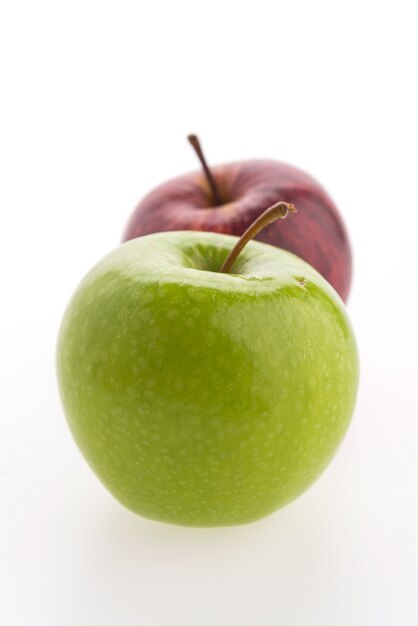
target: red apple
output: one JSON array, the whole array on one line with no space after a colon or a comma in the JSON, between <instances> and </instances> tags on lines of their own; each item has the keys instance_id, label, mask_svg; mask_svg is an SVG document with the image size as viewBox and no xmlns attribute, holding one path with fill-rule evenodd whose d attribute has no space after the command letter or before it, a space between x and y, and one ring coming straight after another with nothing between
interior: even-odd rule
<instances>
[{"instance_id":1,"label":"red apple","mask_svg":"<svg viewBox=\"0 0 418 626\"><path fill-rule=\"evenodd\" d=\"M189 136L190 140L202 162L203 170L183 175L167 182L152 191L138 204L129 221L123 236L124 241L158 231L183 230L212 231L240 236L255 219L269 206L279 201L293 203L298 209L297 219L274 222L257 235L257 239L290 251L307 261L327 279L345 301L349 292L351 277L351 252L347 233L339 212L331 199L319 183L306 173L292 166L274 160L249 160L208 168L196 136Z\"/></svg>"}]
</instances>

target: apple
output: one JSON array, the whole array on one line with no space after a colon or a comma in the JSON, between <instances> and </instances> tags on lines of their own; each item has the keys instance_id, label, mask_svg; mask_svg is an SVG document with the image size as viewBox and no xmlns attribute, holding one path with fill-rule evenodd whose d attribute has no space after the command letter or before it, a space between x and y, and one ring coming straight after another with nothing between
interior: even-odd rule
<instances>
[{"instance_id":1,"label":"apple","mask_svg":"<svg viewBox=\"0 0 418 626\"><path fill-rule=\"evenodd\" d=\"M350 244L346 229L336 206L321 185L306 173L292 166L273 160L248 160L209 168L196 135L189 138L203 166L203 170L187 174L166 182L149 193L137 206L128 223L123 236L123 241L155 232L173 230L204 230L239 235L269 206L278 199L294 203L300 211L299 218L278 226L277 222L260 233L258 239L295 253L316 268L331 284L346 302L349 293L352 267Z\"/></svg>"},{"instance_id":2,"label":"apple","mask_svg":"<svg viewBox=\"0 0 418 626\"><path fill-rule=\"evenodd\" d=\"M242 238L210 232L184 231L156 233L124 243L101 260L84 278L70 301L60 329L57 352L57 367L60 392L70 429L87 462L116 499L137 514L160 521L193 526L234 525L254 521L282 507L307 489L328 465L347 430L355 403L358 377L358 358L354 335L342 301L326 280L308 264L291 253L258 241L245 242L258 230L252 226Z\"/></svg>"}]
</instances>

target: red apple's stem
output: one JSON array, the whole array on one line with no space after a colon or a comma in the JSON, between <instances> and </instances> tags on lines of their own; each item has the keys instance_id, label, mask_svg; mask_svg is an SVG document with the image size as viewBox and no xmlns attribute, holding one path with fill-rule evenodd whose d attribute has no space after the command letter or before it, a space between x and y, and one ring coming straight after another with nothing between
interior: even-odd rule
<instances>
[{"instance_id":1,"label":"red apple's stem","mask_svg":"<svg viewBox=\"0 0 418 626\"><path fill-rule=\"evenodd\" d=\"M189 134L187 138L190 143L194 149L200 161L202 166L211 190L213 196L214 204L218 206L223 204L221 196L215 180L205 158L201 145L197 136L193 134Z\"/></svg>"},{"instance_id":2,"label":"red apple's stem","mask_svg":"<svg viewBox=\"0 0 418 626\"><path fill-rule=\"evenodd\" d=\"M248 242L252 239L263 229L268 225L278 219L282 219L287 217L288 213L296 213L297 211L294 205L286 202L278 202L263 212L247 229L240 238L230 253L221 267L220 272L224 273L228 273L231 269L237 257Z\"/></svg>"}]
</instances>

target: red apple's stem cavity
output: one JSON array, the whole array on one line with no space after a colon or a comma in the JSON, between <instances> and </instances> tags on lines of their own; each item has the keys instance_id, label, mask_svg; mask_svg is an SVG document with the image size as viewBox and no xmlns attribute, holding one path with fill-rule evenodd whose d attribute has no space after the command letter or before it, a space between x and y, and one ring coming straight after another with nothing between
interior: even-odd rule
<instances>
[{"instance_id":1,"label":"red apple's stem cavity","mask_svg":"<svg viewBox=\"0 0 418 626\"><path fill-rule=\"evenodd\" d=\"M189 134L187 138L189 142L193 147L198 158L201 164L205 174L212 193L214 204L215 206L219 206L223 204L222 198L215 180L206 160L199 140L197 136L193 134Z\"/></svg>"},{"instance_id":2,"label":"red apple's stem cavity","mask_svg":"<svg viewBox=\"0 0 418 626\"><path fill-rule=\"evenodd\" d=\"M278 202L264 211L247 229L242 235L224 262L220 270L221 273L228 273L232 268L235 261L242 250L248 242L252 239L262 230L268 225L277 220L286 218L289 213L296 213L297 211L294 205L286 202Z\"/></svg>"}]
</instances>

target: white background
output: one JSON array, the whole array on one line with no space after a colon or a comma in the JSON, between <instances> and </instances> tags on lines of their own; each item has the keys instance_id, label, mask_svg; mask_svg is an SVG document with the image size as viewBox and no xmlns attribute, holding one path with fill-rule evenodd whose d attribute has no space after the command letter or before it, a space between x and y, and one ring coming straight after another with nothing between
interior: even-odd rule
<instances>
[{"instance_id":1,"label":"white background","mask_svg":"<svg viewBox=\"0 0 418 626\"><path fill-rule=\"evenodd\" d=\"M412 626L418 624L418 440L417 377L418 260L417 225L418 127L416 3L412 1L245 1L59 2L5 0L0 9L1 116L0 121L1 300L0 565L0 620L3 625L82 626L259 626ZM280 158L306 169L325 185L344 215L354 245L355 275L349 309L359 342L362 369L359 399L352 426L334 462L313 488L290 506L256 524L228 529L189 529L150 522L127 512L111 498L84 463L69 434L59 402L54 371L55 340L62 312L73 289L90 266L117 243L129 214L142 195L161 181L198 166L184 136L189 132L199 133L211 163L254 157Z\"/></svg>"}]
</instances>

